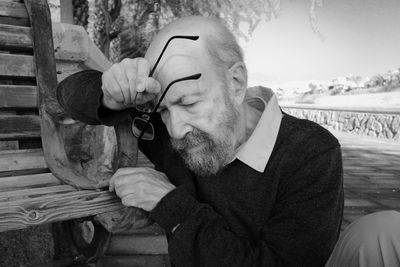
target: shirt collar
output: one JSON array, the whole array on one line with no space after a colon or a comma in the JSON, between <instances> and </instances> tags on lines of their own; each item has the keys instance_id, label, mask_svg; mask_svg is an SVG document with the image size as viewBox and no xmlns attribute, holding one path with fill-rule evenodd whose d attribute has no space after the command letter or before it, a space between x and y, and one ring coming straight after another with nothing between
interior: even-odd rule
<instances>
[{"instance_id":1,"label":"shirt collar","mask_svg":"<svg viewBox=\"0 0 400 267\"><path fill-rule=\"evenodd\" d=\"M266 166L268 162L275 144L283 116L276 97L271 89L263 87L256 87L252 88L249 88L246 94L245 101L251 106L263 112L253 132L245 143L240 146L236 155L236 158L259 172L264 172Z\"/></svg>"}]
</instances>

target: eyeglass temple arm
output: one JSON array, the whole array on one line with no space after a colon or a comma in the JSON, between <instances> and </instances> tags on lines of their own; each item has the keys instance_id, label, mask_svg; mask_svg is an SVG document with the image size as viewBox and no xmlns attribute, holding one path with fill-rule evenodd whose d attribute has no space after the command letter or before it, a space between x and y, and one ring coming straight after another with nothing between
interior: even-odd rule
<instances>
[{"instance_id":1,"label":"eyeglass temple arm","mask_svg":"<svg viewBox=\"0 0 400 267\"><path fill-rule=\"evenodd\" d=\"M171 82L164 91L157 104L151 113L152 114L156 113L156 112L160 105L164 97L168 91L171 86L176 83L179 82L187 80L196 80L200 78L201 77L201 73L199 73L178 79L177 79ZM138 138L138 142L143 137L144 133L148 126L150 122L150 117L147 121L146 119L146 123L143 128Z\"/></svg>"},{"instance_id":2,"label":"eyeglass temple arm","mask_svg":"<svg viewBox=\"0 0 400 267\"><path fill-rule=\"evenodd\" d=\"M164 91L159 100L157 104L153 110L152 113L155 113L159 107L162 101L169 89L172 85L178 82L189 80L196 80L200 78L201 77L201 73L197 73L197 74L192 75L177 79L171 82Z\"/></svg>"},{"instance_id":3,"label":"eyeglass temple arm","mask_svg":"<svg viewBox=\"0 0 400 267\"><path fill-rule=\"evenodd\" d=\"M200 37L198 36L189 36L181 35L177 35L169 38L169 39L163 48L163 49L158 58L155 64L151 70L149 76L150 78L154 73L154 72L160 61L165 51L169 44L173 39L178 39L176 38L183 39L196 40Z\"/></svg>"}]
</instances>

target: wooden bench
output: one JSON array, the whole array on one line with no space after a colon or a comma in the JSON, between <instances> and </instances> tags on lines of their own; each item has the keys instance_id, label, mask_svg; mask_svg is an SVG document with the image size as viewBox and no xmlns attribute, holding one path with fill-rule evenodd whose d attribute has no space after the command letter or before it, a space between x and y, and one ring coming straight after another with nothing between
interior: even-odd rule
<instances>
[{"instance_id":1,"label":"wooden bench","mask_svg":"<svg viewBox=\"0 0 400 267\"><path fill-rule=\"evenodd\" d=\"M139 152L138 158L133 151L126 152L122 146L134 142L126 131L127 125L120 125L115 129L102 126L89 126L73 120L66 115L54 100L55 85L70 74L85 69L105 70L111 65L104 56L89 39L84 29L79 26L63 24L54 24L51 31L50 13L45 0L28 0L24 2L16 0L0 1L0 202L0 232L25 228L29 226L81 218L95 218L109 230L115 230L118 234L109 235L100 254L106 254L99 260L106 266L113 264L117 266L168 266L166 240L162 230L154 224L141 229L133 227L127 231L122 232L115 228L114 218L134 221L142 215L141 210L124 208L119 199L105 188L109 178L116 166L133 166L137 162L137 166L150 166L148 160ZM93 244L84 244L83 247L91 245L98 246L93 237ZM133 158L125 158L121 155L127 155ZM75 226L85 221L81 220Z\"/></svg>"}]
</instances>

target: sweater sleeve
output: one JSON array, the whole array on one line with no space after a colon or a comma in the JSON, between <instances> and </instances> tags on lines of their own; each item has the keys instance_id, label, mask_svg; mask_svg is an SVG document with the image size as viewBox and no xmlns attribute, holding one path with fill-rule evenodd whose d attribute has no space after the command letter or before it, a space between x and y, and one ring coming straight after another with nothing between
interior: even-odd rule
<instances>
[{"instance_id":1,"label":"sweater sleeve","mask_svg":"<svg viewBox=\"0 0 400 267\"><path fill-rule=\"evenodd\" d=\"M342 217L343 201L342 174L342 167L340 147L335 147L317 154L303 162L298 170L289 178L282 181L282 185L273 214L265 223L256 240L245 239L232 232L227 222L210 205L198 202L184 187L178 187L165 196L151 213L151 217L157 222L170 234L169 245L170 259L174 266L323 266L335 244Z\"/></svg>"}]
</instances>

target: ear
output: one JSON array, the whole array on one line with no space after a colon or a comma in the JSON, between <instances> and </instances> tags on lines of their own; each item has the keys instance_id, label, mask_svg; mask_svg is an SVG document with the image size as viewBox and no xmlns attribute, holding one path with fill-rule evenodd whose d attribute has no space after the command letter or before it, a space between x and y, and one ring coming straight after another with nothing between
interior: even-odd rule
<instances>
[{"instance_id":1,"label":"ear","mask_svg":"<svg viewBox=\"0 0 400 267\"><path fill-rule=\"evenodd\" d=\"M229 70L230 76L233 87L234 98L237 104L240 105L243 101L247 88L247 70L245 64L242 62L236 62Z\"/></svg>"}]
</instances>

